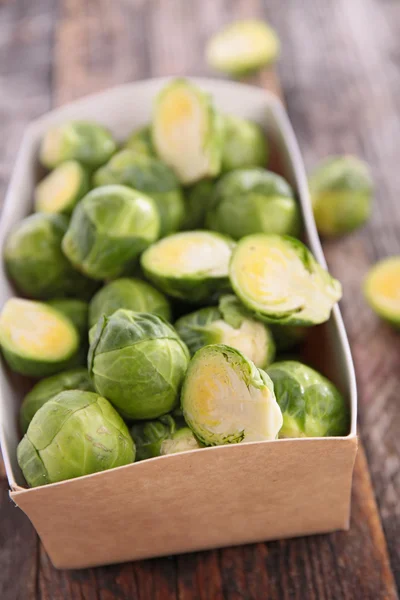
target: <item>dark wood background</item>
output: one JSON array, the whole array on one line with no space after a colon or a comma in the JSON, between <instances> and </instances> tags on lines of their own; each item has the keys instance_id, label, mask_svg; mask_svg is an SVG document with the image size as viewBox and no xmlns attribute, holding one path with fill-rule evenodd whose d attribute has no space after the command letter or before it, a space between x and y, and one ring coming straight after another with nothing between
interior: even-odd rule
<instances>
[{"instance_id":1,"label":"dark wood background","mask_svg":"<svg viewBox=\"0 0 400 600\"><path fill-rule=\"evenodd\" d=\"M358 456L354 476L352 520L349 532L214 551L75 572L56 571L50 563L28 519L9 502L6 479L0 470L0 596L1 600L62 599L108 600L125 599L141 600L342 599L378 600L398 598L396 584L400 586L400 409L400 336L378 321L365 304L359 287L370 263L389 254L400 253L400 2L391 0L0 0L0 194L4 193L26 123L56 105L118 83L165 74L210 75L202 55L207 36L229 20L251 16L267 18L276 28L284 45L279 70L289 114L297 134L307 167L330 152L357 152L370 163L377 186L373 219L361 232L323 245L331 270L344 284L342 307L356 365L360 398L360 433L363 446Z\"/></svg>"}]
</instances>

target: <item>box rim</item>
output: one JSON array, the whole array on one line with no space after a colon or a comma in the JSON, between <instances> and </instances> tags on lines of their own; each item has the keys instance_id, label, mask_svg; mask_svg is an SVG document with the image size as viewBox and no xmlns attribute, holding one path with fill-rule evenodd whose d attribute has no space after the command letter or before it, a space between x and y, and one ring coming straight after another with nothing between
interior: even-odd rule
<instances>
[{"instance_id":1,"label":"box rim","mask_svg":"<svg viewBox=\"0 0 400 600\"><path fill-rule=\"evenodd\" d=\"M326 263L313 215L306 174L296 137L285 109L279 99L270 91L241 83L209 78L195 77L189 75L185 77L201 87L206 87L211 94L213 88L224 88L233 90L238 87L245 89L253 95L258 95L273 112L292 163L299 200L301 205L309 241L310 249L319 263L326 268ZM0 249L3 246L7 232L7 218L13 207L14 189L21 170L30 152L35 134L50 122L57 119L82 106L107 98L117 97L122 93L140 87L159 87L176 77L155 77L116 86L97 93L91 94L43 114L28 125L22 139L5 197L0 224ZM354 367L349 344L339 307L335 304L331 317L335 322L342 348L349 382L351 419L350 433L346 436L318 438L297 438L298 442L305 443L309 440L351 440L356 438L357 410L357 394ZM12 496L24 493L33 492L35 488L23 488L16 483L6 442L2 416L4 405L0 396L0 440L5 468ZM280 439L261 442L250 442L251 444L282 443L289 440ZM72 479L48 485L52 486L67 485ZM149 460L174 460L174 455ZM100 472L78 478L99 477L104 473ZM134 463L120 468L136 468ZM4 369L0 368L0 376L4 378ZM215 448L211 447L207 451L211 451ZM187 453L199 452L192 450Z\"/></svg>"}]
</instances>

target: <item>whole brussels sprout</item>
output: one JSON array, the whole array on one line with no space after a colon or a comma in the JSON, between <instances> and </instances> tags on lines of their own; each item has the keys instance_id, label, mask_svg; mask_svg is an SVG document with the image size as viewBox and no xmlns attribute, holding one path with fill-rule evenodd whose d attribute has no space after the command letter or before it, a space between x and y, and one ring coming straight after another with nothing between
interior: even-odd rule
<instances>
[{"instance_id":1,"label":"whole brussels sprout","mask_svg":"<svg viewBox=\"0 0 400 600\"><path fill-rule=\"evenodd\" d=\"M185 189L184 195L185 199L185 217L181 229L188 230L200 229L204 227L207 211L212 201L213 196L213 192L215 185L215 181L209 179L205 179Z\"/></svg>"},{"instance_id":2,"label":"whole brussels sprout","mask_svg":"<svg viewBox=\"0 0 400 600\"><path fill-rule=\"evenodd\" d=\"M328 380L315 370L297 361L282 361L271 365L267 372L273 382L276 399L282 411L283 417L283 424L279 434L281 438L340 436L348 434L349 426L349 411L344 399L335 386Z\"/></svg>"},{"instance_id":3,"label":"whole brussels sprout","mask_svg":"<svg viewBox=\"0 0 400 600\"><path fill-rule=\"evenodd\" d=\"M0 315L0 344L4 358L12 370L22 374L38 378L53 374L67 368L79 349L79 337L78 332L72 322L60 311L44 303L16 298L11 298L5 304Z\"/></svg>"},{"instance_id":4,"label":"whole brussels sprout","mask_svg":"<svg viewBox=\"0 0 400 600\"><path fill-rule=\"evenodd\" d=\"M305 339L309 330L308 327L292 325L288 325L270 324L269 327L275 343L277 353L286 352L300 345Z\"/></svg>"},{"instance_id":5,"label":"whole brussels sprout","mask_svg":"<svg viewBox=\"0 0 400 600\"><path fill-rule=\"evenodd\" d=\"M295 236L299 234L301 222L299 209L292 190L288 183L280 176L263 168L237 170L226 174L220 179L215 188L212 204L207 213L206 223L208 227L237 239L254 233L289 234Z\"/></svg>"},{"instance_id":6,"label":"whole brussels sprout","mask_svg":"<svg viewBox=\"0 0 400 600\"><path fill-rule=\"evenodd\" d=\"M263 323L252 318L250 313L244 309L233 294L221 298L218 307L207 307L180 318L175 324L177 332L193 354L201 347L210 344L224 344L240 350L246 357L255 363L256 367L264 368L273 362L275 354L275 347L273 339L268 327Z\"/></svg>"},{"instance_id":7,"label":"whole brussels sprout","mask_svg":"<svg viewBox=\"0 0 400 600\"><path fill-rule=\"evenodd\" d=\"M43 299L59 296L87 297L92 295L98 285L83 276L74 269L62 252L61 245L63 237L68 227L68 219L64 215L36 214L26 217L13 228L6 241L4 249L4 258L7 271L10 277L20 292L32 298Z\"/></svg>"},{"instance_id":8,"label":"whole brussels sprout","mask_svg":"<svg viewBox=\"0 0 400 600\"><path fill-rule=\"evenodd\" d=\"M171 321L171 310L169 302L164 295L148 283L139 279L131 278L120 278L109 283L99 290L93 298L90 304L89 315L89 326L92 327L96 324L101 316L108 316L112 314L117 310L121 308L139 312L148 312L162 317L168 321Z\"/></svg>"},{"instance_id":9,"label":"whole brussels sprout","mask_svg":"<svg viewBox=\"0 0 400 600\"><path fill-rule=\"evenodd\" d=\"M192 431L189 427L182 427L173 433L171 437L163 440L161 444L160 453L161 456L165 455L178 453L186 451L199 449L205 446L197 439Z\"/></svg>"},{"instance_id":10,"label":"whole brussels sprout","mask_svg":"<svg viewBox=\"0 0 400 600\"><path fill-rule=\"evenodd\" d=\"M158 316L147 313L141 313L120 309L108 317L103 317L98 322L94 338L90 346L88 358L89 371L97 391L109 399L112 403L126 418L139 420L156 418L169 412L178 404L179 391L189 362L189 351L171 325Z\"/></svg>"},{"instance_id":11,"label":"whole brussels sprout","mask_svg":"<svg viewBox=\"0 0 400 600\"><path fill-rule=\"evenodd\" d=\"M153 200L142 193L121 185L109 185L95 189L88 193L75 209L68 229L62 241L62 249L67 257L75 267L93 279L105 279L119 276L150 243L157 239L159 232L159 215Z\"/></svg>"},{"instance_id":12,"label":"whole brussels sprout","mask_svg":"<svg viewBox=\"0 0 400 600\"><path fill-rule=\"evenodd\" d=\"M213 232L199 230L178 233L167 237L150 246L141 256L141 265L146 277L168 295L192 302L200 302L209 299L212 295L229 289L228 274L229 263L234 243L232 239Z\"/></svg>"},{"instance_id":13,"label":"whole brussels sprout","mask_svg":"<svg viewBox=\"0 0 400 600\"><path fill-rule=\"evenodd\" d=\"M316 167L309 179L309 185L315 220L319 233L325 236L333 236L348 233L362 226L368 219L371 213L373 186L372 179L367 165L356 157L344 155L346 156L333 156L328 158Z\"/></svg>"},{"instance_id":14,"label":"whole brussels sprout","mask_svg":"<svg viewBox=\"0 0 400 600\"><path fill-rule=\"evenodd\" d=\"M392 256L380 261L372 267L365 278L364 285L364 294L367 301L370 306L376 313L380 317L396 328L400 327L400 307L399 300L400 278L400 256Z\"/></svg>"},{"instance_id":15,"label":"whole brussels sprout","mask_svg":"<svg viewBox=\"0 0 400 600\"><path fill-rule=\"evenodd\" d=\"M182 192L174 172L165 164L155 158L141 154L129 149L125 149L114 155L107 164L100 168L94 175L94 185L99 186L113 184L122 184L144 193L154 200L159 211L161 223L160 235L163 236L178 230L182 223L184 215L184 204Z\"/></svg>"},{"instance_id":16,"label":"whole brussels sprout","mask_svg":"<svg viewBox=\"0 0 400 600\"><path fill-rule=\"evenodd\" d=\"M87 121L73 121L54 126L47 131L41 143L40 150L40 161L46 167L51 169L68 160L76 160L85 165L92 168L98 167L106 162L116 150L116 144L109 131L102 126L96 123Z\"/></svg>"},{"instance_id":17,"label":"whole brussels sprout","mask_svg":"<svg viewBox=\"0 0 400 600\"><path fill-rule=\"evenodd\" d=\"M152 131L152 139L157 155L174 170L182 184L190 184L206 177L212 177L219 174L221 166L222 125L219 115L215 112L209 95L184 79L176 79L165 86L158 95L154 105Z\"/></svg>"},{"instance_id":18,"label":"whole brussels sprout","mask_svg":"<svg viewBox=\"0 0 400 600\"><path fill-rule=\"evenodd\" d=\"M156 153L153 145L151 133L151 125L146 125L139 129L133 131L126 141L124 147L134 151L137 153L146 155L151 157L155 157Z\"/></svg>"},{"instance_id":19,"label":"whole brussels sprout","mask_svg":"<svg viewBox=\"0 0 400 600\"><path fill-rule=\"evenodd\" d=\"M234 77L238 77L255 72L262 68L275 62L279 54L280 48L279 40L274 30L266 22L250 19L233 22L211 37L206 47L206 56L208 64L215 69L223 72Z\"/></svg>"},{"instance_id":20,"label":"whole brussels sprout","mask_svg":"<svg viewBox=\"0 0 400 600\"><path fill-rule=\"evenodd\" d=\"M88 174L84 167L77 161L72 160L61 164L48 174L37 186L35 190L35 209L37 212L70 214L77 203L89 190L89 179Z\"/></svg>"},{"instance_id":21,"label":"whole brussels sprout","mask_svg":"<svg viewBox=\"0 0 400 600\"><path fill-rule=\"evenodd\" d=\"M135 446L125 423L108 401L95 393L78 390L62 391L43 405L35 414L24 437L18 446L17 453L18 463L29 486L34 487L87 475L132 463L135 458Z\"/></svg>"},{"instance_id":22,"label":"whole brussels sprout","mask_svg":"<svg viewBox=\"0 0 400 600\"><path fill-rule=\"evenodd\" d=\"M79 349L76 355L71 360L68 366L72 368L74 367L87 365L87 357L89 345L88 334L88 315L89 307L88 303L80 300L72 299L55 299L48 302L49 305L54 307L70 319L75 326L79 334Z\"/></svg>"},{"instance_id":23,"label":"whole brussels sprout","mask_svg":"<svg viewBox=\"0 0 400 600\"><path fill-rule=\"evenodd\" d=\"M222 164L221 171L225 172L238 169L257 167L265 167L268 156L268 148L265 134L259 125L247 120L238 117L227 115L222 116L223 122Z\"/></svg>"},{"instance_id":24,"label":"whole brussels sprout","mask_svg":"<svg viewBox=\"0 0 400 600\"><path fill-rule=\"evenodd\" d=\"M258 368L236 349L223 345L208 345L197 351L190 363L182 388L181 403L185 420L198 439L208 445L216 445L254 441L272 440L276 438L282 424L282 414L276 401L272 382L266 373Z\"/></svg>"},{"instance_id":25,"label":"whole brussels sprout","mask_svg":"<svg viewBox=\"0 0 400 600\"><path fill-rule=\"evenodd\" d=\"M341 284L316 262L307 247L296 239L286 236L254 234L240 240L233 252L230 264L230 280L235 293L244 304L261 318L270 323L290 325L312 325L328 321L333 305L341 299Z\"/></svg>"},{"instance_id":26,"label":"whole brussels sprout","mask_svg":"<svg viewBox=\"0 0 400 600\"><path fill-rule=\"evenodd\" d=\"M176 424L173 418L169 415L164 415L155 420L136 423L131 427L130 431L136 447L136 460L138 461L155 457L160 456L162 443L173 435L176 429Z\"/></svg>"},{"instance_id":27,"label":"whole brussels sprout","mask_svg":"<svg viewBox=\"0 0 400 600\"><path fill-rule=\"evenodd\" d=\"M23 433L26 433L29 425L36 412L48 401L63 391L70 390L81 390L95 392L94 387L86 368L75 368L46 378L39 381L24 398L20 411L20 426Z\"/></svg>"}]
</instances>

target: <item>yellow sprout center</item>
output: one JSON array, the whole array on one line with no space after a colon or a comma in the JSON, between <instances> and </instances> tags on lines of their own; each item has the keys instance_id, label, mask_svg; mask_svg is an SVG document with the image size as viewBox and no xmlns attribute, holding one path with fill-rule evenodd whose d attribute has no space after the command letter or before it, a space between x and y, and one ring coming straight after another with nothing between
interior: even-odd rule
<instances>
[{"instance_id":1,"label":"yellow sprout center","mask_svg":"<svg viewBox=\"0 0 400 600\"><path fill-rule=\"evenodd\" d=\"M266 387L260 389L247 385L240 372L231 366L222 355L215 354L207 359L203 358L190 375L190 384L191 394L190 401L185 410L189 420L198 424L201 429L222 437L243 435L244 441L256 441L275 438L282 424L282 415L274 397Z\"/></svg>"},{"instance_id":2,"label":"yellow sprout center","mask_svg":"<svg viewBox=\"0 0 400 600\"><path fill-rule=\"evenodd\" d=\"M300 308L304 305L304 299L300 292L303 286L303 280L307 275L301 262L295 253L283 245L271 245L265 248L261 240L261 243L251 243L241 248L238 261L241 283L246 294L261 303L269 305L287 303L286 310Z\"/></svg>"},{"instance_id":3,"label":"yellow sprout center","mask_svg":"<svg viewBox=\"0 0 400 600\"><path fill-rule=\"evenodd\" d=\"M23 354L38 358L57 360L71 353L71 349L77 346L77 335L73 327L61 318L57 314L40 303L19 299L10 299L4 307L0 319L0 328L12 347Z\"/></svg>"},{"instance_id":4,"label":"yellow sprout center","mask_svg":"<svg viewBox=\"0 0 400 600\"><path fill-rule=\"evenodd\" d=\"M378 265L371 274L367 285L369 289L371 296L375 299L376 303L389 310L400 311L400 258L395 258L389 259L383 263Z\"/></svg>"},{"instance_id":5,"label":"yellow sprout center","mask_svg":"<svg viewBox=\"0 0 400 600\"><path fill-rule=\"evenodd\" d=\"M172 94L165 99L162 116L162 126L164 131L164 135L168 136L172 134L176 128L184 125L186 120L188 120L192 117L194 110L192 98L189 95L185 89L177 89L173 95Z\"/></svg>"},{"instance_id":6,"label":"yellow sprout center","mask_svg":"<svg viewBox=\"0 0 400 600\"><path fill-rule=\"evenodd\" d=\"M63 209L79 186L79 179L80 175L79 166L75 163L69 162L64 164L47 176L38 186L36 193L36 205L38 210L42 212L53 213Z\"/></svg>"},{"instance_id":7,"label":"yellow sprout center","mask_svg":"<svg viewBox=\"0 0 400 600\"><path fill-rule=\"evenodd\" d=\"M200 271L207 274L217 276L223 276L227 275L231 250L225 241L213 235L208 234L205 232L191 232L187 235L183 234L164 239L149 251L149 258L156 269L164 273L194 274Z\"/></svg>"}]
</instances>

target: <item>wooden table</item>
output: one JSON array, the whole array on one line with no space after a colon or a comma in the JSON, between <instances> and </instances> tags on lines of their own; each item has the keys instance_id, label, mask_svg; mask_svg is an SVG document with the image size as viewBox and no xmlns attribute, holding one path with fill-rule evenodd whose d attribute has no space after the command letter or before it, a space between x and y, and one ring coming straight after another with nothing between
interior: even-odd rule
<instances>
[{"instance_id":1,"label":"wooden table","mask_svg":"<svg viewBox=\"0 0 400 600\"><path fill-rule=\"evenodd\" d=\"M118 83L165 74L210 75L203 59L203 46L209 34L233 18L255 16L268 18L278 30L284 47L279 69L288 109L308 167L328 153L345 151L361 154L371 165L376 183L376 200L373 218L363 231L323 245L331 270L344 284L342 307L356 365L360 398L360 431L362 444L355 467L351 531L221 550L74 572L55 571L28 520L8 499L6 478L0 472L0 596L2 600L60 599L111 600L122 599L145 600L334 599L397 599L396 582L400 585L400 462L400 341L398 335L377 320L365 304L359 287L370 262L400 250L400 76L400 4L394 0L194 0L0 0L0 188L4 192L23 131L28 122L53 106Z\"/></svg>"}]
</instances>

